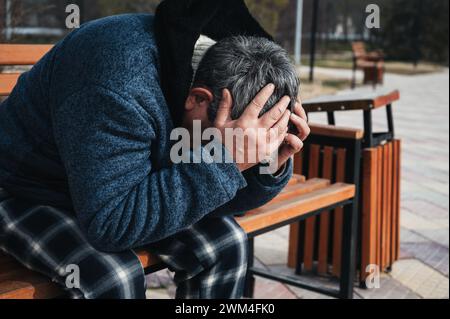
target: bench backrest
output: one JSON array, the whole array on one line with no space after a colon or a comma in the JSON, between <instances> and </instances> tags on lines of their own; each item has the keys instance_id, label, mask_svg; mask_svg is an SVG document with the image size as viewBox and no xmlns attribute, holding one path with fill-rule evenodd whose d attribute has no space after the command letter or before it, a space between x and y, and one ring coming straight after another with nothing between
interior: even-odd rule
<instances>
[{"instance_id":1,"label":"bench backrest","mask_svg":"<svg viewBox=\"0 0 450 319\"><path fill-rule=\"evenodd\" d=\"M54 45L37 45L15 44L0 44L0 67L5 66L16 66L33 65L43 57ZM17 73L0 73L0 96L5 96L9 95L17 82L20 73L16 72Z\"/></svg>"},{"instance_id":2,"label":"bench backrest","mask_svg":"<svg viewBox=\"0 0 450 319\"><path fill-rule=\"evenodd\" d=\"M0 44L0 65L33 65L47 53L54 45L38 45L16 44Z\"/></svg>"},{"instance_id":3,"label":"bench backrest","mask_svg":"<svg viewBox=\"0 0 450 319\"><path fill-rule=\"evenodd\" d=\"M357 41L359 42L353 42L352 45L353 55L355 59L360 59L364 58L367 54L367 53L364 42Z\"/></svg>"}]
</instances>

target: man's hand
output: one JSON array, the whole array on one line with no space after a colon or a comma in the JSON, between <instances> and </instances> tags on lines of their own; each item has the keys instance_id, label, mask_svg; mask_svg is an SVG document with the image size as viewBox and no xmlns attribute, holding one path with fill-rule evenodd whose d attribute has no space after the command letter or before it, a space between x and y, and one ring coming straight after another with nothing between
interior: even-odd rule
<instances>
[{"instance_id":1,"label":"man's hand","mask_svg":"<svg viewBox=\"0 0 450 319\"><path fill-rule=\"evenodd\" d=\"M280 147L279 152L279 159L278 157L279 168L281 168L288 160L291 157L295 154L301 151L303 147L303 141L308 137L310 133L310 129L307 122L308 121L306 113L300 102L297 102L294 109L294 113L291 114L290 117L291 122L296 126L299 133L298 135L295 135L288 133L285 139L285 143Z\"/></svg>"},{"instance_id":2,"label":"man's hand","mask_svg":"<svg viewBox=\"0 0 450 319\"><path fill-rule=\"evenodd\" d=\"M223 138L223 142L225 146L232 155L240 171L244 171L256 165L266 158L278 150L280 146L287 137L288 125L290 119L291 113L288 109L290 102L290 98L286 96L281 99L273 108L261 117L258 116L267 102L274 92L275 87L272 83L262 89L246 109L240 118L236 120L231 120L232 100L231 93L226 88L223 92L223 96L218 111L216 120L214 126L220 130ZM245 137L242 143L235 143L234 139L230 142L225 131L231 131L236 132L245 132Z\"/></svg>"}]
</instances>

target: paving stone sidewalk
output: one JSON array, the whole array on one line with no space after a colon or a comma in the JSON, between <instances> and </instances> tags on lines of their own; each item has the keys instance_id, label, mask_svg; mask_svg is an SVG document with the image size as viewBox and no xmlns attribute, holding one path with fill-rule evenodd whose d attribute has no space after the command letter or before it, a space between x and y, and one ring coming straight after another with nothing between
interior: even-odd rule
<instances>
[{"instance_id":1,"label":"paving stone sidewalk","mask_svg":"<svg viewBox=\"0 0 450 319\"><path fill-rule=\"evenodd\" d=\"M381 288L372 290L356 288L356 298L374 298L403 299L426 298L449 298L449 72L447 68L444 72L424 75L407 76L387 74L384 88L400 89L402 99L394 105L396 136L403 141L401 221L401 260L394 265L391 273L382 275ZM284 228L256 238L256 254L257 262L260 266L280 272L293 273L286 266L288 238L288 228ZM325 296L259 278L256 284L256 298L283 298L287 299L308 298L326 298ZM175 290L167 270L149 277L150 288L148 298L172 298ZM347 112L336 117L338 125L354 127L362 127L362 115L358 112ZM317 68L316 72L340 78L350 79L351 71ZM374 113L374 130L385 130L385 115L382 111ZM326 123L326 117L315 114L311 116L311 122ZM364 87L357 90L373 90L370 88ZM302 68L301 72L308 71Z\"/></svg>"}]
</instances>

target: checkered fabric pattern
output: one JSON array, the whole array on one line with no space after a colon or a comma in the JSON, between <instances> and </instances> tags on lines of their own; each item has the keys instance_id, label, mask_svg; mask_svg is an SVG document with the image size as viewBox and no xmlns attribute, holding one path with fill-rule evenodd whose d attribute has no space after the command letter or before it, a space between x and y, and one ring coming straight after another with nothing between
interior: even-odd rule
<instances>
[{"instance_id":1,"label":"checkered fabric pattern","mask_svg":"<svg viewBox=\"0 0 450 319\"><path fill-rule=\"evenodd\" d=\"M232 217L206 218L185 231L151 246L149 251L156 252L175 274L174 280L177 285L177 291L176 298L181 299L237 299L242 298L247 270L247 235Z\"/></svg>"},{"instance_id":2,"label":"checkered fabric pattern","mask_svg":"<svg viewBox=\"0 0 450 319\"><path fill-rule=\"evenodd\" d=\"M12 256L29 269L42 273L61 285L71 298L141 299L145 297L146 288L144 271L136 254L132 250L119 253L108 253L100 252L90 245L80 230L73 213L46 206L40 206L29 204L12 197L0 188L0 249ZM205 219L186 230L155 244L149 245L148 249L162 259L175 274L175 281L177 285L177 299L213 299L218 298L233 299L242 297L247 267L247 235L231 217ZM66 284L72 264L79 268L79 286L69 289Z\"/></svg>"}]
</instances>

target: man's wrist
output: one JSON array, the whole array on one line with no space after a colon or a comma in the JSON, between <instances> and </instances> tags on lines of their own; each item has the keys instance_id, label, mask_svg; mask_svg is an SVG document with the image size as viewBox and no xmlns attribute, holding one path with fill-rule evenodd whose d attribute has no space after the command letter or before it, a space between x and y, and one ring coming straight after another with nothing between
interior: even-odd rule
<instances>
[{"instance_id":1,"label":"man's wrist","mask_svg":"<svg viewBox=\"0 0 450 319\"><path fill-rule=\"evenodd\" d=\"M287 166L285 162L278 170L278 171L273 174L272 174L274 178L279 178L283 176L286 170L286 166Z\"/></svg>"}]
</instances>

